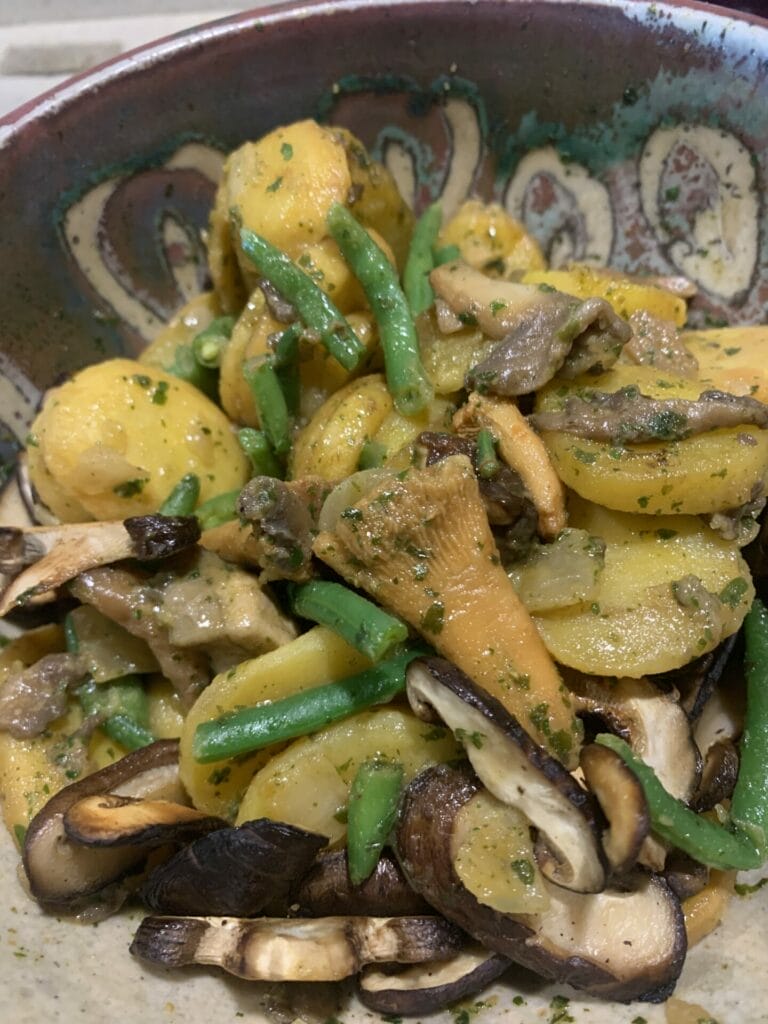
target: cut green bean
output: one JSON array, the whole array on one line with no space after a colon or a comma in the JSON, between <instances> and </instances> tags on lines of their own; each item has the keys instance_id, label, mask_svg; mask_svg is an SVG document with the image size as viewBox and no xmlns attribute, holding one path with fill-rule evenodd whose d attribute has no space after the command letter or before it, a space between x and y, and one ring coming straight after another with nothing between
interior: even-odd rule
<instances>
[{"instance_id":1,"label":"cut green bean","mask_svg":"<svg viewBox=\"0 0 768 1024\"><path fill-rule=\"evenodd\" d=\"M191 345L182 345L177 347L172 365L163 367L168 373L191 384L217 403L219 399L219 376L218 371L201 365L196 358Z\"/></svg>"},{"instance_id":2,"label":"cut green bean","mask_svg":"<svg viewBox=\"0 0 768 1024\"><path fill-rule=\"evenodd\" d=\"M259 416L260 422L273 450L279 457L284 457L289 453L291 446L290 419L284 393L276 372L269 359L249 359L243 366L243 374L251 392Z\"/></svg>"},{"instance_id":3,"label":"cut green bean","mask_svg":"<svg viewBox=\"0 0 768 1024\"><path fill-rule=\"evenodd\" d=\"M388 702L405 688L405 670L412 660L425 654L425 647L413 647L356 675L293 695L284 699L231 713L217 720L202 723L196 727L193 743L193 756L197 762L206 763L239 756L265 747L277 742L288 740L312 733L325 726L375 705Z\"/></svg>"},{"instance_id":4,"label":"cut green bean","mask_svg":"<svg viewBox=\"0 0 768 1024\"><path fill-rule=\"evenodd\" d=\"M214 319L210 324L196 335L192 342L192 350L196 360L203 368L214 369L219 368L223 352L230 340L235 321L232 316L223 316Z\"/></svg>"},{"instance_id":5,"label":"cut green bean","mask_svg":"<svg viewBox=\"0 0 768 1024\"><path fill-rule=\"evenodd\" d=\"M764 837L761 829L745 825L727 828L708 818L695 812L665 790L652 768L637 757L625 741L612 734L597 735L595 742L616 752L639 781L645 795L653 830L662 838L705 865L722 870L747 870L761 866L765 857Z\"/></svg>"},{"instance_id":6,"label":"cut green bean","mask_svg":"<svg viewBox=\"0 0 768 1024\"><path fill-rule=\"evenodd\" d=\"M434 292L429 280L429 274L435 265L433 250L442 221L442 211L439 203L434 203L427 208L417 222L412 237L403 274L403 287L412 316L416 317L430 308L434 302Z\"/></svg>"},{"instance_id":7,"label":"cut green bean","mask_svg":"<svg viewBox=\"0 0 768 1024\"><path fill-rule=\"evenodd\" d=\"M276 456L264 432L253 428L241 428L238 432L238 440L241 447L250 460L254 475L282 478L283 474L283 468Z\"/></svg>"},{"instance_id":8,"label":"cut green bean","mask_svg":"<svg viewBox=\"0 0 768 1024\"><path fill-rule=\"evenodd\" d=\"M386 446L377 441L369 440L363 444L358 461L358 469L362 470L381 467L384 464L387 452Z\"/></svg>"},{"instance_id":9,"label":"cut green bean","mask_svg":"<svg viewBox=\"0 0 768 1024\"><path fill-rule=\"evenodd\" d=\"M199 522L201 530L209 529L237 518L237 502L240 493L239 489L216 495L199 506L194 512Z\"/></svg>"},{"instance_id":10,"label":"cut green bean","mask_svg":"<svg viewBox=\"0 0 768 1024\"><path fill-rule=\"evenodd\" d=\"M192 515L198 502L200 490L200 481L198 476L190 473L182 477L159 508L159 514L167 516L185 516Z\"/></svg>"},{"instance_id":11,"label":"cut green bean","mask_svg":"<svg viewBox=\"0 0 768 1024\"><path fill-rule=\"evenodd\" d=\"M479 476L484 479L490 479L498 473L501 466L496 454L494 437L488 430L482 429L478 434L476 439L477 449L477 471Z\"/></svg>"},{"instance_id":12,"label":"cut green bean","mask_svg":"<svg viewBox=\"0 0 768 1024\"><path fill-rule=\"evenodd\" d=\"M290 591L293 612L298 616L328 627L361 652L376 662L387 656L393 647L404 642L408 635L408 628L402 621L389 614L370 601L339 583L320 580L312 580L306 583L293 586Z\"/></svg>"},{"instance_id":13,"label":"cut green bean","mask_svg":"<svg viewBox=\"0 0 768 1024\"><path fill-rule=\"evenodd\" d=\"M272 362L283 392L288 411L291 416L298 416L300 405L299 345L303 332L303 326L296 321L282 333L275 344Z\"/></svg>"},{"instance_id":14,"label":"cut green bean","mask_svg":"<svg viewBox=\"0 0 768 1024\"><path fill-rule=\"evenodd\" d=\"M154 742L155 738L149 729L149 707L147 695L138 676L130 675L100 685L89 679L78 688L76 693L86 716L100 718L100 727L105 734L129 750L135 750Z\"/></svg>"},{"instance_id":15,"label":"cut green bean","mask_svg":"<svg viewBox=\"0 0 768 1024\"><path fill-rule=\"evenodd\" d=\"M434 266L437 267L449 262L452 262L461 258L461 252L458 246L454 244L451 244L440 248L436 248L433 252L433 258Z\"/></svg>"},{"instance_id":16,"label":"cut green bean","mask_svg":"<svg viewBox=\"0 0 768 1024\"><path fill-rule=\"evenodd\" d=\"M731 803L731 816L737 824L760 829L768 841L768 610L760 600L756 599L746 617L744 626L746 647L745 659L747 694L744 728L740 746L739 772Z\"/></svg>"},{"instance_id":17,"label":"cut green bean","mask_svg":"<svg viewBox=\"0 0 768 1024\"><path fill-rule=\"evenodd\" d=\"M258 234L246 228L240 228L240 235L242 250L260 272L296 310L306 327L318 332L321 341L333 357L348 371L354 371L365 356L366 350L347 321L329 298L308 275L301 270L290 258Z\"/></svg>"},{"instance_id":18,"label":"cut green bean","mask_svg":"<svg viewBox=\"0 0 768 1024\"><path fill-rule=\"evenodd\" d=\"M357 771L350 791L347 822L347 851L349 876L353 885L360 885L373 873L379 861L382 849L394 824L404 776L403 766L399 763L381 758L373 758L363 762Z\"/></svg>"},{"instance_id":19,"label":"cut green bean","mask_svg":"<svg viewBox=\"0 0 768 1024\"><path fill-rule=\"evenodd\" d=\"M406 298L398 282L396 273L386 256L363 227L343 205L334 203L327 218L329 230L362 286L377 322L384 357L387 385L396 407L404 415L414 415L422 411L432 399L434 391L422 365L417 336Z\"/></svg>"}]
</instances>

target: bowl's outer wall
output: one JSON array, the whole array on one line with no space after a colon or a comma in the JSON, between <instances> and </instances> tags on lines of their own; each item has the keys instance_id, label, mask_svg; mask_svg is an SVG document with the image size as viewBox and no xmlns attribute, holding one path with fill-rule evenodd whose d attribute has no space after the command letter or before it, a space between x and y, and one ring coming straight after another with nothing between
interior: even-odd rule
<instances>
[{"instance_id":1,"label":"bowl's outer wall","mask_svg":"<svg viewBox=\"0 0 768 1024\"><path fill-rule=\"evenodd\" d=\"M280 123L317 113L320 101L343 76L385 76L385 84L404 78L426 88L439 76L455 73L477 85L487 119L486 137L498 169L512 170L529 139L538 143L577 138L579 156L598 177L614 162L636 153L651 128L665 120L724 125L752 151L760 186L765 175L763 156L768 117L768 30L755 25L735 30L717 14L665 5L541 2L483 0L479 3L341 3L327 8L297 7L244 15L120 61L23 116L7 133L0 154L0 324L2 357L15 368L15 378L44 388L85 362L137 348L137 336L87 283L63 242L62 213L68 204L110 174L159 163L184 140L201 139L225 150ZM144 274L154 307L169 312L178 302L170 278L152 283L149 273L168 274L156 252L132 238L131 195L112 218L113 243L130 248L139 278ZM204 226L211 194L198 182L183 211ZM351 113L355 128L371 143L383 123L373 101L368 119ZM627 262L620 238L614 256L617 263Z\"/></svg>"}]
</instances>

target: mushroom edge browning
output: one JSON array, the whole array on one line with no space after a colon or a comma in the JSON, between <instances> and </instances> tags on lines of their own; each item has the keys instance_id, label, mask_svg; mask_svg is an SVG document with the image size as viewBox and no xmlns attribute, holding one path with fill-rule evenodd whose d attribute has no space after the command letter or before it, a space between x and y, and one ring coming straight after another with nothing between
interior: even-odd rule
<instances>
[{"instance_id":1,"label":"mushroom edge browning","mask_svg":"<svg viewBox=\"0 0 768 1024\"><path fill-rule=\"evenodd\" d=\"M332 531L322 531L315 540L314 552L351 584L368 591L377 601L409 622L438 650L508 709L533 738L571 769L577 764L581 727L573 712L568 692L531 619L502 567L471 463L465 455L455 455L423 469L412 469L379 484L355 505L342 511Z\"/></svg>"},{"instance_id":2,"label":"mushroom edge browning","mask_svg":"<svg viewBox=\"0 0 768 1024\"><path fill-rule=\"evenodd\" d=\"M396 850L404 872L414 888L438 910L488 948L557 983L567 983L594 996L619 1002L643 1001L662 1002L673 990L684 963L687 945L683 914L679 901L665 881L654 875L634 876L631 888L584 895L547 885L549 908L536 914L503 914L482 903L458 878L450 852L453 829L460 810L482 789L468 766L462 769L441 765L422 773L406 790L395 835Z\"/></svg>"}]
</instances>

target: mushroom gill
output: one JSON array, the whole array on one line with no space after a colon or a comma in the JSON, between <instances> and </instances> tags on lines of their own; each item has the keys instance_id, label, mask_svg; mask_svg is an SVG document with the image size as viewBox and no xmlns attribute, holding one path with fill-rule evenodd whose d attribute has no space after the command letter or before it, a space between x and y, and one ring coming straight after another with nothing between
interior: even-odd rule
<instances>
[{"instance_id":1,"label":"mushroom gill","mask_svg":"<svg viewBox=\"0 0 768 1024\"><path fill-rule=\"evenodd\" d=\"M469 458L458 454L426 468L410 470L373 488L359 503L341 512L332 531L322 531L315 540L314 552L350 583L363 589L419 631L436 649L506 707L528 733L568 767L575 767L581 733L567 690L530 617L502 567Z\"/></svg>"}]
</instances>

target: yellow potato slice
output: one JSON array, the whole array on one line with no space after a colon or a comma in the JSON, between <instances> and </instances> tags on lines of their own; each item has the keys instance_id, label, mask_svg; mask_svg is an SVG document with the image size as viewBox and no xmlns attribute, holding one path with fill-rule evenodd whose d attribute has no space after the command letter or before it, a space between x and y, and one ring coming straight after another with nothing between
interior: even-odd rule
<instances>
[{"instance_id":1,"label":"yellow potato slice","mask_svg":"<svg viewBox=\"0 0 768 1024\"><path fill-rule=\"evenodd\" d=\"M361 762L376 755L398 761L403 765L406 783L427 766L460 757L460 747L448 730L425 723L406 709L389 707L358 714L296 741L274 757L255 775L241 804L237 823L266 816L326 835L332 843L340 842L346 834L345 815L350 787Z\"/></svg>"},{"instance_id":2,"label":"yellow potato slice","mask_svg":"<svg viewBox=\"0 0 768 1024\"><path fill-rule=\"evenodd\" d=\"M684 332L681 337L699 364L699 378L713 386L737 395L749 395L768 403L768 327L760 325Z\"/></svg>"},{"instance_id":3,"label":"yellow potato slice","mask_svg":"<svg viewBox=\"0 0 768 1024\"><path fill-rule=\"evenodd\" d=\"M546 263L538 242L528 233L520 222L511 217L503 207L494 203L486 204L474 198L465 202L441 231L439 239L441 246L456 245L460 250L462 258L474 268L496 276L507 277L524 270L545 270Z\"/></svg>"},{"instance_id":4,"label":"yellow potato slice","mask_svg":"<svg viewBox=\"0 0 768 1024\"><path fill-rule=\"evenodd\" d=\"M351 381L329 398L316 412L308 424L296 437L292 456L291 475L295 479L310 475L316 475L328 480L338 480L357 471L360 454L366 441L374 435L393 408L393 402L382 375L375 374Z\"/></svg>"},{"instance_id":5,"label":"yellow potato slice","mask_svg":"<svg viewBox=\"0 0 768 1024\"><path fill-rule=\"evenodd\" d=\"M194 387L163 372L128 359L115 359L87 367L47 395L42 410L32 426L33 443L28 448L30 478L46 504L64 521L75 521L72 505L82 508L91 519L117 519L154 512L186 473L199 475L201 501L242 486L248 478L248 465L229 421L217 406Z\"/></svg>"},{"instance_id":6,"label":"yellow potato slice","mask_svg":"<svg viewBox=\"0 0 768 1024\"><path fill-rule=\"evenodd\" d=\"M533 270L522 277L524 283L545 285L581 299L592 297L604 298L612 305L617 314L626 318L636 311L644 310L661 319L671 321L679 328L685 323L687 312L685 300L656 285L637 283L620 274L584 265L574 265L566 270Z\"/></svg>"},{"instance_id":7,"label":"yellow potato slice","mask_svg":"<svg viewBox=\"0 0 768 1024\"><path fill-rule=\"evenodd\" d=\"M559 663L593 674L636 678L677 668L712 649L739 628L755 594L749 570L736 545L722 539L695 517L678 516L654 517L613 512L575 499L569 509L570 524L606 541L604 569L597 578L591 602L535 614L533 619L550 653ZM682 579L696 577L702 586L677 585Z\"/></svg>"},{"instance_id":8,"label":"yellow potato slice","mask_svg":"<svg viewBox=\"0 0 768 1024\"><path fill-rule=\"evenodd\" d=\"M564 483L585 498L616 510L654 514L706 514L737 507L751 500L754 490L762 486L768 473L768 431L749 426L719 429L674 442L647 443L623 446L587 439L561 431L544 431L542 435L558 474ZM707 387L703 383L657 372L653 367L617 365L604 374L571 382L556 380L543 389L537 401L537 411L559 410L570 395L578 395L583 388L612 392L629 385L637 385L643 394L655 398L695 399Z\"/></svg>"},{"instance_id":9,"label":"yellow potato slice","mask_svg":"<svg viewBox=\"0 0 768 1024\"><path fill-rule=\"evenodd\" d=\"M182 781L196 807L208 813L230 818L234 816L242 794L256 771L267 761L274 751L266 750L235 760L201 764L193 759L192 746L195 730L199 724L219 717L227 712L262 702L278 700L296 693L358 673L370 667L370 661L330 630L318 626L272 652L243 662L233 669L218 675L202 693L186 717L181 737L180 772Z\"/></svg>"}]
</instances>

